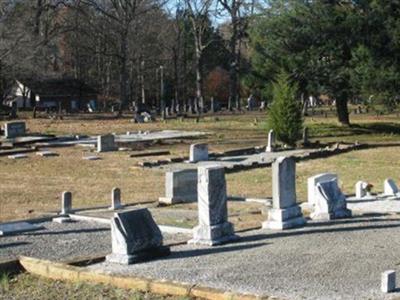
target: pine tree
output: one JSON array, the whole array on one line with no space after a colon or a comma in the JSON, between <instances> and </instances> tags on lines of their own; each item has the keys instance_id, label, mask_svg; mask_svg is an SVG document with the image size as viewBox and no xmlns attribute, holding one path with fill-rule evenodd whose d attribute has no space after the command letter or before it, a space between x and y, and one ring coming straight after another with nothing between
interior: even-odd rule
<instances>
[{"instance_id":1,"label":"pine tree","mask_svg":"<svg viewBox=\"0 0 400 300\"><path fill-rule=\"evenodd\" d=\"M276 82L273 86L273 101L269 113L268 125L270 129L273 129L276 134L277 139L285 143L290 146L294 146L297 140L301 138L303 123L300 102L296 100L297 88L297 84L290 84L289 79L289 75L282 71L278 74Z\"/></svg>"}]
</instances>

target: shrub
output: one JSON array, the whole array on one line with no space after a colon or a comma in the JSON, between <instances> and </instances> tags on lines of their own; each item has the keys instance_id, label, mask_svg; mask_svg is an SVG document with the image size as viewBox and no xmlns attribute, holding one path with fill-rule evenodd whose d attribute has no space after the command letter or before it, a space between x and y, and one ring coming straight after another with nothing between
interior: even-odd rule
<instances>
[{"instance_id":1,"label":"shrub","mask_svg":"<svg viewBox=\"0 0 400 300\"><path fill-rule=\"evenodd\" d=\"M269 111L269 117L268 121L269 129L273 129L276 135L277 139L285 143L290 146L294 146L297 140L301 139L303 125L303 121L300 101L296 101L297 85L290 83L288 74L284 72L280 72L277 77L276 81L273 85L273 101Z\"/></svg>"}]
</instances>

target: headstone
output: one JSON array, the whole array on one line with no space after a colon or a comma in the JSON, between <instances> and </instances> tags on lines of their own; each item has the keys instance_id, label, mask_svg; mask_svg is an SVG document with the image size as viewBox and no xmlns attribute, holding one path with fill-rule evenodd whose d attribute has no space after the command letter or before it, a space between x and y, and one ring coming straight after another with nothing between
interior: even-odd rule
<instances>
[{"instance_id":1,"label":"headstone","mask_svg":"<svg viewBox=\"0 0 400 300\"><path fill-rule=\"evenodd\" d=\"M210 107L211 105L210 109L213 114L215 111L215 102L214 97L211 97L211 98L210 102L211 100Z\"/></svg>"},{"instance_id":2,"label":"headstone","mask_svg":"<svg viewBox=\"0 0 400 300\"><path fill-rule=\"evenodd\" d=\"M68 223L72 222L72 219L69 217L55 217L57 218L53 218L52 221L53 222L61 224Z\"/></svg>"},{"instance_id":3,"label":"headstone","mask_svg":"<svg viewBox=\"0 0 400 300\"><path fill-rule=\"evenodd\" d=\"M197 201L197 169L187 169L185 170L178 170L170 171L166 172L165 179L165 197L160 197L159 200L160 203L171 204L187 202Z\"/></svg>"},{"instance_id":4,"label":"headstone","mask_svg":"<svg viewBox=\"0 0 400 300\"><path fill-rule=\"evenodd\" d=\"M115 144L115 139L114 135L101 135L103 136L98 136L97 141L97 151L100 152L115 151L117 148Z\"/></svg>"},{"instance_id":5,"label":"headstone","mask_svg":"<svg viewBox=\"0 0 400 300\"><path fill-rule=\"evenodd\" d=\"M14 234L42 229L43 227L36 226L27 222L14 222L10 223L6 223L0 224L0 236L2 236Z\"/></svg>"},{"instance_id":6,"label":"headstone","mask_svg":"<svg viewBox=\"0 0 400 300\"><path fill-rule=\"evenodd\" d=\"M272 166L272 180L273 208L268 211L268 220L262 224L264 228L279 230L287 229L295 227L303 226L306 222L304 218L300 207L296 202L296 188L295 179L296 173L295 162L293 158L283 157L278 157Z\"/></svg>"},{"instance_id":7,"label":"headstone","mask_svg":"<svg viewBox=\"0 0 400 300\"><path fill-rule=\"evenodd\" d=\"M367 188L368 187L368 183L363 181L358 181L355 186L355 195L357 199L360 199L366 196L367 196L368 193Z\"/></svg>"},{"instance_id":8,"label":"headstone","mask_svg":"<svg viewBox=\"0 0 400 300\"><path fill-rule=\"evenodd\" d=\"M317 192L315 205L315 209L311 216L312 219L323 220L329 220L333 219L351 217L351 210L347 209L346 198L338 186L337 179L317 183Z\"/></svg>"},{"instance_id":9,"label":"headstone","mask_svg":"<svg viewBox=\"0 0 400 300\"><path fill-rule=\"evenodd\" d=\"M26 126L25 122L8 122L4 124L4 134L5 138L13 138L21 136L24 136L26 133Z\"/></svg>"},{"instance_id":10,"label":"headstone","mask_svg":"<svg viewBox=\"0 0 400 300\"><path fill-rule=\"evenodd\" d=\"M383 272L381 276L381 291L384 293L388 293L393 292L396 288L396 272L393 270L390 270Z\"/></svg>"},{"instance_id":11,"label":"headstone","mask_svg":"<svg viewBox=\"0 0 400 300\"><path fill-rule=\"evenodd\" d=\"M63 215L68 214L72 212L72 193L67 191L65 191L62 193L61 206L61 214Z\"/></svg>"},{"instance_id":12,"label":"headstone","mask_svg":"<svg viewBox=\"0 0 400 300\"><path fill-rule=\"evenodd\" d=\"M315 205L317 192L317 184L320 182L328 181L333 180L338 180L338 176L336 174L330 173L322 173L311 177L307 179L308 193L308 204L311 206Z\"/></svg>"},{"instance_id":13,"label":"headstone","mask_svg":"<svg viewBox=\"0 0 400 300\"><path fill-rule=\"evenodd\" d=\"M275 132L272 130L270 130L268 134L268 144L266 148L266 152L273 152L275 149Z\"/></svg>"},{"instance_id":14,"label":"headstone","mask_svg":"<svg viewBox=\"0 0 400 300\"><path fill-rule=\"evenodd\" d=\"M163 246L163 237L159 228L153 219L151 214L147 208L116 213L111 220L112 253L105 258L108 262L124 264L130 264L148 260L159 257L169 255L170 251L169 247Z\"/></svg>"},{"instance_id":15,"label":"headstone","mask_svg":"<svg viewBox=\"0 0 400 300\"><path fill-rule=\"evenodd\" d=\"M121 201L121 191L119 188L115 187L112 189L111 196L111 205L110 210L116 210L122 208Z\"/></svg>"},{"instance_id":16,"label":"headstone","mask_svg":"<svg viewBox=\"0 0 400 300\"><path fill-rule=\"evenodd\" d=\"M206 144L192 144L190 147L190 155L189 162L193 163L201 161L207 161L209 157L208 150L208 145Z\"/></svg>"},{"instance_id":17,"label":"headstone","mask_svg":"<svg viewBox=\"0 0 400 300\"><path fill-rule=\"evenodd\" d=\"M216 166L212 167L198 167L198 212L199 224L193 230L193 239L189 241L189 243L198 244L203 244L211 246L216 245L234 240L238 238L234 233L234 229L232 223L228 222L227 201L225 174L223 167Z\"/></svg>"},{"instance_id":18,"label":"headstone","mask_svg":"<svg viewBox=\"0 0 400 300\"><path fill-rule=\"evenodd\" d=\"M309 143L309 136L308 129L309 128L305 127L303 129L303 145L308 145Z\"/></svg>"},{"instance_id":19,"label":"headstone","mask_svg":"<svg viewBox=\"0 0 400 300\"><path fill-rule=\"evenodd\" d=\"M399 190L396 184L393 179L392 179L389 178L384 181L384 194L387 196L396 196L399 192Z\"/></svg>"}]
</instances>

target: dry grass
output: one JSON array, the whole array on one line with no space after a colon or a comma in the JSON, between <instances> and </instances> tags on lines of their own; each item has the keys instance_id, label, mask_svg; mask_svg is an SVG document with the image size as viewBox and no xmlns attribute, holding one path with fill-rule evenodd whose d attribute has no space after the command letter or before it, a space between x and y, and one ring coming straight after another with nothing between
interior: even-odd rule
<instances>
[{"instance_id":1,"label":"dry grass","mask_svg":"<svg viewBox=\"0 0 400 300\"><path fill-rule=\"evenodd\" d=\"M0 221L40 216L49 211L57 211L60 206L61 191L68 190L73 193L74 207L105 205L109 203L111 189L116 186L122 188L122 195L124 203L155 200L164 193L164 177L162 171L146 170L131 167L141 159L129 158L128 152L101 153L102 161L86 161L81 159L87 150L78 146L74 147L55 149L61 156L48 158L37 157L32 153L28 159L14 161L4 157L0 157ZM211 151L217 151L265 144L266 131L264 122L265 116L259 112L243 115L218 116L219 121L215 121L213 117L207 117L198 123L191 119L181 122L177 120L148 124L132 124L129 119L112 119L90 120L69 119L65 120L27 119L27 125L31 132L37 132L59 134L94 134L114 132L121 133L128 131L174 129L205 131L212 133L208 138L202 139L210 144ZM383 180L387 177L399 178L394 162L398 161L399 155L396 147L390 147L349 153L330 158L299 163L297 167L297 191L300 200L305 200L307 178L320 172L329 171L338 173L342 181L345 192L351 193L356 180L363 179L369 181L380 190ZM323 140L354 140L374 142L398 141L399 126L397 118L393 116L380 117L378 121L375 116L357 115L354 120L359 122L359 126L348 129L336 125L332 118L314 117L306 120L314 139ZM271 171L267 168L227 175L228 188L229 194L250 197L267 197L271 195ZM152 145L150 149L170 149L173 155L188 154L189 141L172 145Z\"/></svg>"},{"instance_id":2,"label":"dry grass","mask_svg":"<svg viewBox=\"0 0 400 300\"><path fill-rule=\"evenodd\" d=\"M168 297L145 293L141 293L134 290L128 290L116 288L108 285L97 284L65 282L56 280L51 280L24 273L7 279L7 288L2 289L0 284L0 299L5 299L24 300L29 299L36 300L81 299L118 299L125 300L155 299L159 300L168 299L188 299L190 298Z\"/></svg>"}]
</instances>

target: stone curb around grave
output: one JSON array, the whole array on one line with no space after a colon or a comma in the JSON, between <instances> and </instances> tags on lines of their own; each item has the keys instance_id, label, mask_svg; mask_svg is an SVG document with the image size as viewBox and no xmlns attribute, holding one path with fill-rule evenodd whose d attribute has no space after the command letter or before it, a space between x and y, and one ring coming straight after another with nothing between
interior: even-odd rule
<instances>
[{"instance_id":1,"label":"stone curb around grave","mask_svg":"<svg viewBox=\"0 0 400 300\"><path fill-rule=\"evenodd\" d=\"M20 256L19 261L12 261L29 273L55 280L64 280L76 282L80 282L84 281L94 283L109 284L116 287L124 289L131 289L143 292L148 292L161 295L191 297L213 300L233 300L237 299L250 300L256 299L265 300L279 300L278 298L272 297L261 297L256 295L235 293L206 287L165 280L155 280L138 277L116 276L98 271L87 271L75 266L65 264L56 262L28 257Z\"/></svg>"}]
</instances>

